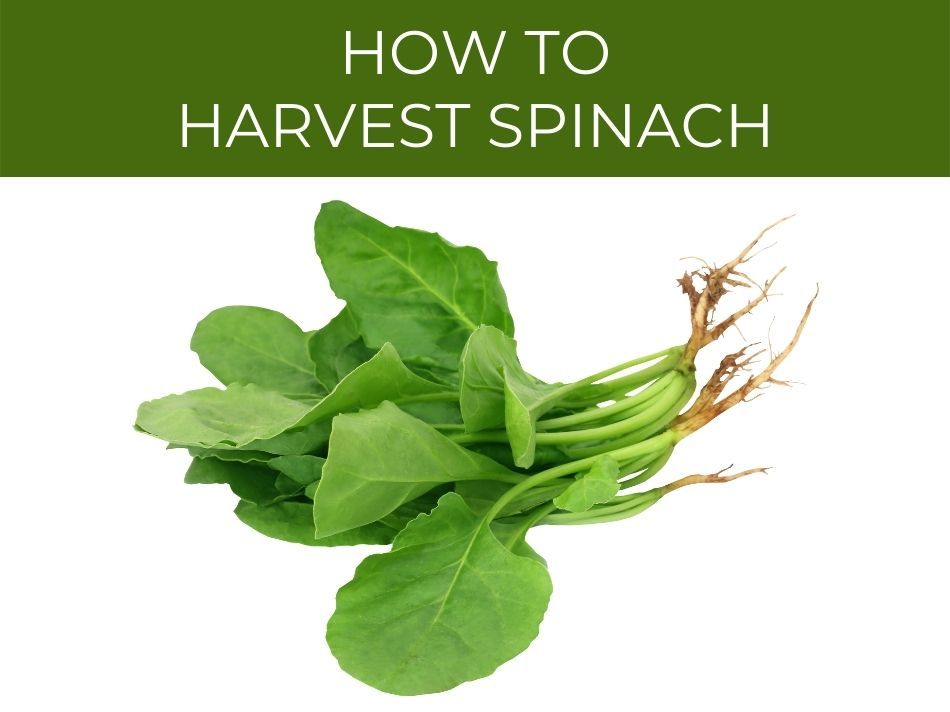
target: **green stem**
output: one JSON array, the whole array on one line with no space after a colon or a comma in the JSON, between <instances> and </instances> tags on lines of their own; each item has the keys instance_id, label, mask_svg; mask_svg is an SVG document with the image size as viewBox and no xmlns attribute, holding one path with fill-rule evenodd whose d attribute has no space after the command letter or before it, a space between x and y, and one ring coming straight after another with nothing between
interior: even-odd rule
<instances>
[{"instance_id":1,"label":"green stem","mask_svg":"<svg viewBox=\"0 0 950 712\"><path fill-rule=\"evenodd\" d=\"M584 429L559 432L544 432L536 434L536 443L541 444L566 445L618 438L649 426L662 417L681 401L684 393L688 388L689 382L675 371L671 382L660 396L643 412L620 421L602 426Z\"/></svg>"},{"instance_id":2,"label":"green stem","mask_svg":"<svg viewBox=\"0 0 950 712\"><path fill-rule=\"evenodd\" d=\"M644 511L657 502L664 494L658 490L652 490L642 493L640 500L628 506L617 508L605 513L606 509L594 509L581 513L552 514L546 517L541 523L546 524L562 524L573 525L596 524L625 519L636 515Z\"/></svg>"},{"instance_id":3,"label":"green stem","mask_svg":"<svg viewBox=\"0 0 950 712\"><path fill-rule=\"evenodd\" d=\"M510 551L515 541L523 540L528 530L556 509L552 501L541 505L527 514L524 520L511 538L511 545L508 547Z\"/></svg>"},{"instance_id":4,"label":"green stem","mask_svg":"<svg viewBox=\"0 0 950 712\"><path fill-rule=\"evenodd\" d=\"M675 372L667 372L642 391L632 396L619 400L612 404L604 407L595 406L570 415L539 420L537 424L538 431L562 429L597 421L616 414L624 414L640 405L645 404L662 392L675 378Z\"/></svg>"},{"instance_id":5,"label":"green stem","mask_svg":"<svg viewBox=\"0 0 950 712\"><path fill-rule=\"evenodd\" d=\"M637 473L650 466L657 458L660 451L648 453L630 462L624 466L621 466L621 470L618 479ZM620 482L622 489L626 483Z\"/></svg>"},{"instance_id":6,"label":"green stem","mask_svg":"<svg viewBox=\"0 0 950 712\"><path fill-rule=\"evenodd\" d=\"M673 355L679 356L682 352L683 346L674 346L655 353L637 358L601 371L569 384L564 387L573 388L589 385L629 368L661 358Z\"/></svg>"},{"instance_id":7,"label":"green stem","mask_svg":"<svg viewBox=\"0 0 950 712\"><path fill-rule=\"evenodd\" d=\"M584 457L604 454L615 448L633 444L647 439L669 425L681 411L683 407L692 397L695 386L695 378L694 374L688 374L686 382L686 387L683 391L681 397L664 413L660 416L655 418L649 425L621 437L614 441L585 447L572 448L568 453L572 457Z\"/></svg>"},{"instance_id":8,"label":"green stem","mask_svg":"<svg viewBox=\"0 0 950 712\"><path fill-rule=\"evenodd\" d=\"M659 355L666 354L662 360L655 364L639 371L614 379L600 383L580 382L563 387L557 391L567 388L569 392L587 386L576 398L561 400L562 405L571 408L583 408L596 405L607 400L613 400L624 395L630 391L651 381L668 372L678 368L681 364L682 347L674 347L663 353L651 355L655 358Z\"/></svg>"},{"instance_id":9,"label":"green stem","mask_svg":"<svg viewBox=\"0 0 950 712\"><path fill-rule=\"evenodd\" d=\"M669 447L651 462L642 473L631 479L621 482L621 491L640 484L647 481L659 472L668 462L673 452L673 447ZM631 497L636 495L626 495L624 496Z\"/></svg>"},{"instance_id":10,"label":"green stem","mask_svg":"<svg viewBox=\"0 0 950 712\"><path fill-rule=\"evenodd\" d=\"M497 473L492 473L483 477L479 477L479 479L502 482L504 483L517 484L521 483L525 480L526 476L514 472L508 473L499 472Z\"/></svg>"},{"instance_id":11,"label":"green stem","mask_svg":"<svg viewBox=\"0 0 950 712\"><path fill-rule=\"evenodd\" d=\"M515 515L524 512L548 501L552 500L563 492L575 480L571 478L562 482L557 480L533 488L523 495L516 498L511 502L499 513L501 517Z\"/></svg>"},{"instance_id":12,"label":"green stem","mask_svg":"<svg viewBox=\"0 0 950 712\"><path fill-rule=\"evenodd\" d=\"M504 493L493 505L486 515L486 519L491 522L504 507L517 497L534 487L564 476L579 473L589 468L597 460L597 456L583 458L556 466L527 477ZM665 431L648 440L618 449L610 453L613 458L619 462L634 459L650 451L673 445L677 436L669 431Z\"/></svg>"},{"instance_id":13,"label":"green stem","mask_svg":"<svg viewBox=\"0 0 950 712\"><path fill-rule=\"evenodd\" d=\"M496 431L482 431L474 433L451 433L445 434L449 439L458 444L463 445L477 443L509 443L507 432L495 430Z\"/></svg>"}]
</instances>

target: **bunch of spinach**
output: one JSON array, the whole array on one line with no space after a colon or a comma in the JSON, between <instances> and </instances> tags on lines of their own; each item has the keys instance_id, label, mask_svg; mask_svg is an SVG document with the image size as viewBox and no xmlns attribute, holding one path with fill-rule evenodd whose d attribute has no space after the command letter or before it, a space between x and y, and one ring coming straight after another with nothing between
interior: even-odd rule
<instances>
[{"instance_id":1,"label":"bunch of spinach","mask_svg":"<svg viewBox=\"0 0 950 712\"><path fill-rule=\"evenodd\" d=\"M307 332L277 311L239 305L215 310L197 325L191 344L203 365L223 384L142 403L135 426L192 455L185 482L227 484L239 499L235 512L241 521L267 536L312 546L392 545L389 552L368 556L339 594L326 638L344 670L376 688L401 695L437 692L486 675L526 648L537 634L552 588L545 562L525 541L526 532L536 525L601 523L634 516L685 484L725 481L751 472L689 476L660 487L637 489L661 470L678 442L773 379L772 374L796 343L811 307L810 303L789 346L728 396L725 386L752 361L745 350L728 355L697 394L695 355L767 296L773 277L746 306L717 323L712 312L727 290L749 284L740 269L758 239L720 269L705 265L679 279L691 307L689 340L567 383L545 383L527 372L517 356L513 322L495 265L474 247L456 247L436 234L386 225L339 201L323 205L315 224L316 249L333 290L347 305L321 329Z\"/></svg>"}]
</instances>

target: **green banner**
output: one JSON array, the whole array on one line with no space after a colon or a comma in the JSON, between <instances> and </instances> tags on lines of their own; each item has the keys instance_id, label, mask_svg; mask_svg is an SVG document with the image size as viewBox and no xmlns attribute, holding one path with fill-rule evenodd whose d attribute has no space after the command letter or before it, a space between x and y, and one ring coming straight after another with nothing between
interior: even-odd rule
<instances>
[{"instance_id":1,"label":"green banner","mask_svg":"<svg viewBox=\"0 0 950 712\"><path fill-rule=\"evenodd\" d=\"M368 2L119 2L45 3L34 0L3 0L0 33L0 174L8 176L707 176L950 176L950 2L869 3L804 0L795 3L729 2L521 2L485 0L472 4Z\"/></svg>"}]
</instances>

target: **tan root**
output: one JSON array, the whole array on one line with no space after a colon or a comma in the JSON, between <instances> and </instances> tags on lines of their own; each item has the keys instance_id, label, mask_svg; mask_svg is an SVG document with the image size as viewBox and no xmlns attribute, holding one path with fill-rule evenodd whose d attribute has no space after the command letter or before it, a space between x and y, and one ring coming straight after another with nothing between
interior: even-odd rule
<instances>
[{"instance_id":1,"label":"tan root","mask_svg":"<svg viewBox=\"0 0 950 712\"><path fill-rule=\"evenodd\" d=\"M707 383L703 386L695 401L689 409L674 420L672 427L683 435L694 432L740 402L755 399L757 391L770 385L789 385L775 378L774 373L794 349L800 338L818 295L817 290L815 296L810 300L788 345L780 353L772 355L770 362L757 374L753 376L727 396L720 398L728 384L743 371L748 369L754 358L762 352L746 355L747 347L736 353L726 356Z\"/></svg>"},{"instance_id":2,"label":"tan root","mask_svg":"<svg viewBox=\"0 0 950 712\"><path fill-rule=\"evenodd\" d=\"M685 272L678 282L689 300L691 311L691 335L684 348L683 363L692 364L699 350L717 339L740 319L768 298L771 289L784 268L760 286L739 268L756 255L752 252L769 231L793 216L787 216L766 227L733 259L719 268L704 262L700 268ZM748 288L757 287L760 292L743 307L716 324L715 311L721 299L734 288Z\"/></svg>"},{"instance_id":3,"label":"tan root","mask_svg":"<svg viewBox=\"0 0 950 712\"><path fill-rule=\"evenodd\" d=\"M662 488L664 495L682 487L695 484L710 483L723 483L753 474L766 473L770 468L764 467L749 469L729 474L723 474L733 467L731 465L713 474L697 474L686 476L668 484Z\"/></svg>"}]
</instances>

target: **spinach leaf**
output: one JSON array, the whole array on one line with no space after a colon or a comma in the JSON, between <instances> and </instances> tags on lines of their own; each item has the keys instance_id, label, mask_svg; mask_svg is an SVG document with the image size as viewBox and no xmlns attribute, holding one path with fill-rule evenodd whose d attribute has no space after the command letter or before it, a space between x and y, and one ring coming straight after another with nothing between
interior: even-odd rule
<instances>
[{"instance_id":1,"label":"spinach leaf","mask_svg":"<svg viewBox=\"0 0 950 712\"><path fill-rule=\"evenodd\" d=\"M516 555L534 560L547 568L547 561L525 541L525 535L528 528L527 517L521 517L505 521L493 521L490 526L492 532L502 545Z\"/></svg>"},{"instance_id":2,"label":"spinach leaf","mask_svg":"<svg viewBox=\"0 0 950 712\"><path fill-rule=\"evenodd\" d=\"M390 341L409 362L416 360L451 371L457 369L459 356L469 335L482 324L491 324L510 336L514 330L505 295L497 275L497 265L476 248L454 246L436 234L406 228L390 227L344 203L336 201L324 204L315 222L316 249L334 292L345 301L367 346L377 348Z\"/></svg>"},{"instance_id":3,"label":"spinach leaf","mask_svg":"<svg viewBox=\"0 0 950 712\"><path fill-rule=\"evenodd\" d=\"M328 535L373 522L390 513L403 503L415 499L437 485L453 481L489 479L517 482L523 478L490 459L459 446L430 426L407 414L390 402L385 402L376 408L339 416L334 420L328 456L314 499L314 518L319 536Z\"/></svg>"},{"instance_id":4,"label":"spinach leaf","mask_svg":"<svg viewBox=\"0 0 950 712\"><path fill-rule=\"evenodd\" d=\"M186 473L185 482L191 484L228 484L233 492L240 498L259 504L269 504L282 498L284 494L274 485L277 475L273 470L261 465L222 461L215 458L194 458Z\"/></svg>"},{"instance_id":5,"label":"spinach leaf","mask_svg":"<svg viewBox=\"0 0 950 712\"><path fill-rule=\"evenodd\" d=\"M299 422L312 409L305 404L251 384L231 384L225 389L205 388L146 402L139 407L136 424L139 429L168 442L190 447L209 448L246 446L255 441L267 440L281 434Z\"/></svg>"},{"instance_id":6,"label":"spinach leaf","mask_svg":"<svg viewBox=\"0 0 950 712\"><path fill-rule=\"evenodd\" d=\"M275 436L264 439L255 440L237 449L257 450L280 456L304 454L324 451L329 441L330 429L330 420L323 420L300 427L294 426ZM222 445L221 448L227 449L232 446Z\"/></svg>"},{"instance_id":7,"label":"spinach leaf","mask_svg":"<svg viewBox=\"0 0 950 712\"><path fill-rule=\"evenodd\" d=\"M242 306L231 306L214 310L198 323L191 340L191 347L205 367L225 385L252 383L264 388L286 394L323 395L327 391L316 378L307 347L308 337L297 324L279 312L258 307Z\"/></svg>"},{"instance_id":8,"label":"spinach leaf","mask_svg":"<svg viewBox=\"0 0 950 712\"><path fill-rule=\"evenodd\" d=\"M267 462L268 466L286 476L302 486L306 486L319 480L325 460L324 458L304 454L302 455L286 455L277 457Z\"/></svg>"},{"instance_id":9,"label":"spinach leaf","mask_svg":"<svg viewBox=\"0 0 950 712\"><path fill-rule=\"evenodd\" d=\"M504 392L505 426L515 464L526 469L534 463L536 452L536 426L538 418L549 410L553 404L551 397L557 393L558 386L537 382L522 370L505 368L504 373Z\"/></svg>"},{"instance_id":10,"label":"spinach leaf","mask_svg":"<svg viewBox=\"0 0 950 712\"><path fill-rule=\"evenodd\" d=\"M304 454L320 448L326 442L327 426L320 424L339 413L374 406L386 399L395 401L455 398L454 393L442 385L428 381L414 374L402 363L396 350L386 343L373 358L358 367L342 380L328 396L313 406L252 385L232 384L225 389L205 388L144 403L140 406L136 424L138 428L171 443L198 448L247 448L278 454Z\"/></svg>"},{"instance_id":11,"label":"spinach leaf","mask_svg":"<svg viewBox=\"0 0 950 712\"><path fill-rule=\"evenodd\" d=\"M305 487L288 476L282 473L277 473L274 483L274 487L279 491L282 496L288 499L301 496L304 494Z\"/></svg>"},{"instance_id":12,"label":"spinach leaf","mask_svg":"<svg viewBox=\"0 0 950 712\"><path fill-rule=\"evenodd\" d=\"M250 450L236 450L210 448L188 447L188 452L192 457L207 458L216 458L222 460L249 463L266 463L270 460L275 457L273 454L260 451ZM170 443L169 448L177 448L181 446Z\"/></svg>"},{"instance_id":13,"label":"spinach leaf","mask_svg":"<svg viewBox=\"0 0 950 712\"><path fill-rule=\"evenodd\" d=\"M323 328L309 334L308 339L308 351L316 377L326 389L331 390L348 374L358 366L368 360L374 355L374 351L365 346L354 319L350 311L346 307Z\"/></svg>"},{"instance_id":14,"label":"spinach leaf","mask_svg":"<svg viewBox=\"0 0 950 712\"><path fill-rule=\"evenodd\" d=\"M460 377L459 402L463 421L468 432L476 432L492 428L504 427L505 422L504 401L504 369L522 369L516 353L516 342L509 336L492 326L481 326L470 335L460 357Z\"/></svg>"},{"instance_id":15,"label":"spinach leaf","mask_svg":"<svg viewBox=\"0 0 950 712\"><path fill-rule=\"evenodd\" d=\"M477 432L491 428L506 427L515 464L520 467L529 468L535 460L535 426L538 418L557 404L552 397L556 395L561 384L547 384L526 373L517 356L515 339L490 326L484 326L472 333L461 355L459 403L467 432Z\"/></svg>"},{"instance_id":16,"label":"spinach leaf","mask_svg":"<svg viewBox=\"0 0 950 712\"><path fill-rule=\"evenodd\" d=\"M421 401L400 403L400 409L427 423L434 424L460 426L462 422L460 409L457 400L439 400L437 401Z\"/></svg>"},{"instance_id":17,"label":"spinach leaf","mask_svg":"<svg viewBox=\"0 0 950 712\"><path fill-rule=\"evenodd\" d=\"M375 406L385 400L396 402L406 402L436 400L455 400L456 394L445 386L427 380L415 374L406 367L393 345L387 343L367 362L359 366L340 381L330 394L307 413L298 424L303 425L333 417L337 414Z\"/></svg>"},{"instance_id":18,"label":"spinach leaf","mask_svg":"<svg viewBox=\"0 0 950 712\"><path fill-rule=\"evenodd\" d=\"M553 588L546 567L535 559L513 553L500 542L486 521L473 513L456 493L445 494L431 514L414 519L397 537L391 552L370 556L360 564L352 581L339 590L336 609L327 626L327 642L343 669L361 681L388 693L410 695L439 692L492 673L498 666L522 652L536 636Z\"/></svg>"},{"instance_id":19,"label":"spinach leaf","mask_svg":"<svg viewBox=\"0 0 950 712\"><path fill-rule=\"evenodd\" d=\"M620 473L618 463L611 457L605 455L598 458L589 470L578 477L564 492L553 499L553 503L560 509L572 512L583 512L588 510L596 504L608 502L619 492L620 486L618 480Z\"/></svg>"},{"instance_id":20,"label":"spinach leaf","mask_svg":"<svg viewBox=\"0 0 950 712\"><path fill-rule=\"evenodd\" d=\"M285 501L264 505L242 500L235 509L236 516L244 523L259 532L269 537L285 541L312 546L346 546L362 544L389 544L397 533L396 529L378 522L373 523L328 537L316 538L312 516L312 506L307 502Z\"/></svg>"}]
</instances>

